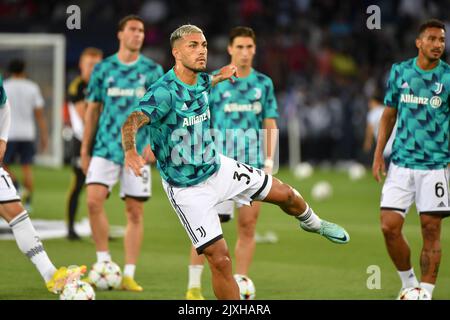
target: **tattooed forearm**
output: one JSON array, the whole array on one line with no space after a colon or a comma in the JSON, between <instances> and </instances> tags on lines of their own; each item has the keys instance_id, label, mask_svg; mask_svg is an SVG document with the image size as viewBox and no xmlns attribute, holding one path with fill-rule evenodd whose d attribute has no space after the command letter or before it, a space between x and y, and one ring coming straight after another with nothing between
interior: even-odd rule
<instances>
[{"instance_id":1,"label":"tattooed forearm","mask_svg":"<svg viewBox=\"0 0 450 320\"><path fill-rule=\"evenodd\" d=\"M142 112L138 111L131 113L127 119L122 127L122 145L125 152L131 150L135 148L136 141L135 140L136 134L139 128L146 124L150 122L149 117Z\"/></svg>"}]
</instances>

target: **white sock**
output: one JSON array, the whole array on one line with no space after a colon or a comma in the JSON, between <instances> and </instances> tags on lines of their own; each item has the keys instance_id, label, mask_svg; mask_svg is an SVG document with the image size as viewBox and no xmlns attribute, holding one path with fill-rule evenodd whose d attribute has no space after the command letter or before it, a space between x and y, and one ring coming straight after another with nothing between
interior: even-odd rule
<instances>
[{"instance_id":1,"label":"white sock","mask_svg":"<svg viewBox=\"0 0 450 320\"><path fill-rule=\"evenodd\" d=\"M24 211L8 223L12 229L16 242L19 248L32 262L36 267L46 283L52 278L52 277L56 269L50 260L32 224L27 212Z\"/></svg>"},{"instance_id":2,"label":"white sock","mask_svg":"<svg viewBox=\"0 0 450 320\"><path fill-rule=\"evenodd\" d=\"M419 283L415 275L414 270L412 267L410 270L404 271L398 271L398 273L401 279L402 283L402 288L417 287L419 286Z\"/></svg>"},{"instance_id":3,"label":"white sock","mask_svg":"<svg viewBox=\"0 0 450 320\"><path fill-rule=\"evenodd\" d=\"M202 265L189 265L189 274L188 289L195 288L200 288L201 286L201 277L204 266Z\"/></svg>"},{"instance_id":4,"label":"white sock","mask_svg":"<svg viewBox=\"0 0 450 320\"><path fill-rule=\"evenodd\" d=\"M435 285L430 283L420 282L420 287L427 290L431 296L432 296L434 288L435 288Z\"/></svg>"},{"instance_id":5,"label":"white sock","mask_svg":"<svg viewBox=\"0 0 450 320\"><path fill-rule=\"evenodd\" d=\"M320 228L321 224L321 220L307 204L307 208L306 208L305 212L304 212L298 216L296 216L297 219L301 221L313 230L317 230Z\"/></svg>"},{"instance_id":6,"label":"white sock","mask_svg":"<svg viewBox=\"0 0 450 320\"><path fill-rule=\"evenodd\" d=\"M129 277L134 278L135 271L136 267L136 265L132 264L126 264L124 267L124 276L125 276Z\"/></svg>"},{"instance_id":7,"label":"white sock","mask_svg":"<svg viewBox=\"0 0 450 320\"><path fill-rule=\"evenodd\" d=\"M102 262L106 261L110 262L112 261L110 253L107 251L98 251L96 252L97 258L97 262Z\"/></svg>"}]
</instances>

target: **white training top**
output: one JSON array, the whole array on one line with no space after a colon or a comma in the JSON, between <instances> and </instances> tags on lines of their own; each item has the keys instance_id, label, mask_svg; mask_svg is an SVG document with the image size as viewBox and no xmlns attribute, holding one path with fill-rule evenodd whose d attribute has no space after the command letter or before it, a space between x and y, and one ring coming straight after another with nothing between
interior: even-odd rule
<instances>
[{"instance_id":1,"label":"white training top","mask_svg":"<svg viewBox=\"0 0 450 320\"><path fill-rule=\"evenodd\" d=\"M4 88L11 107L11 126L9 134L9 140L12 141L24 140L26 141L35 140L36 136L34 109L40 108L44 107L44 100L42 96L38 85L32 81L27 79L19 79L9 78L4 81Z\"/></svg>"},{"instance_id":2,"label":"white training top","mask_svg":"<svg viewBox=\"0 0 450 320\"><path fill-rule=\"evenodd\" d=\"M380 125L381 118L384 111L384 105L380 105L370 110L367 115L367 123L372 125L372 126L374 130L374 135L375 141L377 141L378 133ZM396 132L397 124L395 124L390 137L386 145L383 153L385 157L391 156L390 155L392 151L392 146L395 136Z\"/></svg>"}]
</instances>

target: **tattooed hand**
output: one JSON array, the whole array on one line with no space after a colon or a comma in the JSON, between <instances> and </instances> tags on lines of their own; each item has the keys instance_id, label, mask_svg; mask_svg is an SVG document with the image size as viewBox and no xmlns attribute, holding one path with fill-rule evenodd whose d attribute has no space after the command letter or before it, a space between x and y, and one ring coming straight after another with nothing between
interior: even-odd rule
<instances>
[{"instance_id":1,"label":"tattooed hand","mask_svg":"<svg viewBox=\"0 0 450 320\"><path fill-rule=\"evenodd\" d=\"M127 119L122 127L122 144L125 156L125 168L128 168L132 170L136 176L141 176L141 170L145 163L145 160L137 153L136 148L136 144L135 140L138 129L144 125L150 122L150 118L142 112L136 111L131 113Z\"/></svg>"}]
</instances>

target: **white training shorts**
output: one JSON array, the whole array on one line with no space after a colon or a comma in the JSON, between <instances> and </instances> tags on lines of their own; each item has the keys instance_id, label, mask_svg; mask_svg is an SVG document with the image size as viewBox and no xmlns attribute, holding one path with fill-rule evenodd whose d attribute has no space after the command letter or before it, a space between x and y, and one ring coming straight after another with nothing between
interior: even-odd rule
<instances>
[{"instance_id":1,"label":"white training shorts","mask_svg":"<svg viewBox=\"0 0 450 320\"><path fill-rule=\"evenodd\" d=\"M419 214L435 214L450 215L450 204L448 178L448 168L429 170L423 170L404 168L391 163L389 167L388 174L382 190L381 203L381 209L395 211L405 217L412 203L415 202Z\"/></svg>"},{"instance_id":2,"label":"white training shorts","mask_svg":"<svg viewBox=\"0 0 450 320\"><path fill-rule=\"evenodd\" d=\"M266 174L261 170L238 162L233 159L220 155L220 166L219 170L206 180L196 185L188 187L176 187L169 184L163 180L163 187L176 213L198 253L201 254L206 247L223 238L221 224L219 218L217 205L221 204L225 201L230 200L243 205L250 205L253 200L262 200L266 197L270 190L272 185L272 176Z\"/></svg>"},{"instance_id":3,"label":"white training shorts","mask_svg":"<svg viewBox=\"0 0 450 320\"><path fill-rule=\"evenodd\" d=\"M20 198L14 186L10 176L1 166L0 168L0 204L3 204L11 202L15 202L20 201Z\"/></svg>"},{"instance_id":4,"label":"white training shorts","mask_svg":"<svg viewBox=\"0 0 450 320\"><path fill-rule=\"evenodd\" d=\"M136 177L131 170L127 170L122 166L106 159L93 156L90 162L86 178L86 184L98 184L103 185L108 188L108 191L111 192L114 186L120 178L120 196L123 200L127 197L133 198L141 201L145 201L149 199L151 195L151 171L149 165L145 165L142 170L142 176Z\"/></svg>"}]
</instances>

